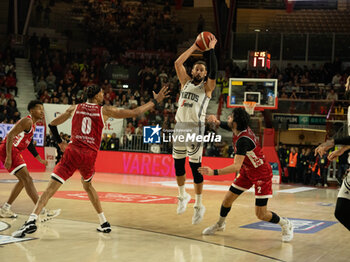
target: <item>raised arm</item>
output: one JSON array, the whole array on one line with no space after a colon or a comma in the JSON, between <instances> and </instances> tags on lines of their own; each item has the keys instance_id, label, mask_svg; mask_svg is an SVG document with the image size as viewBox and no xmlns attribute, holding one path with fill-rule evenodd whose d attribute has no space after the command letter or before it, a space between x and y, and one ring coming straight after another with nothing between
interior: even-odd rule
<instances>
[{"instance_id":1,"label":"raised arm","mask_svg":"<svg viewBox=\"0 0 350 262\"><path fill-rule=\"evenodd\" d=\"M197 46L194 43L192 46L179 56L177 60L175 62L175 68L177 75L178 78L181 84L181 90L187 81L191 80L191 77L188 75L184 66L184 62L189 58L194 51L199 50Z\"/></svg>"},{"instance_id":2,"label":"raised arm","mask_svg":"<svg viewBox=\"0 0 350 262\"><path fill-rule=\"evenodd\" d=\"M64 113L58 116L53 120L51 121L49 125L54 126L60 125L61 124L68 120L73 114L75 110L76 106L77 105L71 105Z\"/></svg>"},{"instance_id":3,"label":"raised arm","mask_svg":"<svg viewBox=\"0 0 350 262\"><path fill-rule=\"evenodd\" d=\"M26 130L26 131L30 131L31 128L33 123L31 119L27 118L23 118L16 124L14 126L7 135L6 148L6 157L4 165L8 170L11 167L12 163L12 152L13 140L17 135Z\"/></svg>"},{"instance_id":4,"label":"raised arm","mask_svg":"<svg viewBox=\"0 0 350 262\"><path fill-rule=\"evenodd\" d=\"M209 41L210 39L209 46L209 51L206 51L206 56L208 56L208 79L205 85L205 89L207 96L211 97L211 93L212 93L216 86L216 82L217 68L217 61L214 48L218 40L214 37L216 36L211 35Z\"/></svg>"},{"instance_id":5,"label":"raised arm","mask_svg":"<svg viewBox=\"0 0 350 262\"><path fill-rule=\"evenodd\" d=\"M115 107L111 106L104 106L103 109L103 114L106 120L111 117L114 118L130 118L135 117L145 112L146 112L155 106L159 103L165 98L169 97L168 93L169 93L168 87L164 86L157 95L153 90L154 99L151 99L151 101L143 105L131 110L127 109L119 109Z\"/></svg>"}]
</instances>

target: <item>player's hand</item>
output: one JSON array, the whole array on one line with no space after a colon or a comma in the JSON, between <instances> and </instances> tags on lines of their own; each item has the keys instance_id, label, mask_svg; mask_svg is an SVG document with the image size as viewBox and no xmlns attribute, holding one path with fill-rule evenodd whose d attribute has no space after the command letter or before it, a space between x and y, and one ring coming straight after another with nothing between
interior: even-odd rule
<instances>
[{"instance_id":1,"label":"player's hand","mask_svg":"<svg viewBox=\"0 0 350 262\"><path fill-rule=\"evenodd\" d=\"M6 157L5 161L4 166L6 169L10 169L12 165L12 159L7 157Z\"/></svg>"},{"instance_id":2,"label":"player's hand","mask_svg":"<svg viewBox=\"0 0 350 262\"><path fill-rule=\"evenodd\" d=\"M66 142L62 142L59 144L58 145L60 148L63 153L68 145L68 143Z\"/></svg>"},{"instance_id":3,"label":"player's hand","mask_svg":"<svg viewBox=\"0 0 350 262\"><path fill-rule=\"evenodd\" d=\"M345 151L341 149L337 149L339 150L334 151L328 155L328 159L331 161L335 160L337 157L341 156L344 152Z\"/></svg>"},{"instance_id":4,"label":"player's hand","mask_svg":"<svg viewBox=\"0 0 350 262\"><path fill-rule=\"evenodd\" d=\"M38 161L40 162L40 163L46 166L48 165L48 161L43 159L42 159Z\"/></svg>"},{"instance_id":5,"label":"player's hand","mask_svg":"<svg viewBox=\"0 0 350 262\"><path fill-rule=\"evenodd\" d=\"M326 154L327 150L333 147L334 145L334 140L329 140L325 142L320 145L315 149L315 155L314 153L315 157L318 153L320 156L324 156L322 155Z\"/></svg>"},{"instance_id":6,"label":"player's hand","mask_svg":"<svg viewBox=\"0 0 350 262\"><path fill-rule=\"evenodd\" d=\"M170 90L169 90L167 85L164 85L161 90L160 90L158 94L156 94L153 90L153 95L155 100L156 99L158 103L162 101L165 98L169 97L169 94Z\"/></svg>"},{"instance_id":7,"label":"player's hand","mask_svg":"<svg viewBox=\"0 0 350 262\"><path fill-rule=\"evenodd\" d=\"M202 174L203 175L213 176L214 174L213 168L212 170L210 167L200 167L199 169L198 167L198 172Z\"/></svg>"},{"instance_id":8,"label":"player's hand","mask_svg":"<svg viewBox=\"0 0 350 262\"><path fill-rule=\"evenodd\" d=\"M219 124L220 126L220 121L217 119L215 115L209 115L207 118L207 122L209 123L213 123L218 126Z\"/></svg>"},{"instance_id":9,"label":"player's hand","mask_svg":"<svg viewBox=\"0 0 350 262\"><path fill-rule=\"evenodd\" d=\"M217 40L215 36L214 35L210 35L209 38L209 49L214 49L217 42Z\"/></svg>"}]
</instances>

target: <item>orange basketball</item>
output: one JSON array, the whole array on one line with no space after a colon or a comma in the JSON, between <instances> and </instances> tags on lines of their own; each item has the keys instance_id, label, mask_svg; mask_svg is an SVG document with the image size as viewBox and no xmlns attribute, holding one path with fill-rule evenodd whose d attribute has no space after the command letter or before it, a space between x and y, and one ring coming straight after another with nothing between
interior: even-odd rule
<instances>
[{"instance_id":1,"label":"orange basketball","mask_svg":"<svg viewBox=\"0 0 350 262\"><path fill-rule=\"evenodd\" d=\"M209 37L214 35L212 33L208 32L204 31L206 32L201 32L197 37L196 42L195 42L197 46L198 46L201 51L205 51L209 50L209 41L210 43Z\"/></svg>"}]
</instances>

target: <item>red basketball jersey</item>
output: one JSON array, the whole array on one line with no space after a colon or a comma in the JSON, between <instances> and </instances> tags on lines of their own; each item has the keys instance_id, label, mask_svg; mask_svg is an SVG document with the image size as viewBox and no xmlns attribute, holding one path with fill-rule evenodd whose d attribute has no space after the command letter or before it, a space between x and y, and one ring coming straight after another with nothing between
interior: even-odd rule
<instances>
[{"instance_id":1,"label":"red basketball jersey","mask_svg":"<svg viewBox=\"0 0 350 262\"><path fill-rule=\"evenodd\" d=\"M35 124L33 124L29 132L27 132L23 131L16 136L13 140L13 146L15 147L20 151L22 151L26 149L30 143L33 137L35 129ZM6 136L2 143L6 145L7 137L8 136ZM30 115L29 115L25 117L31 119L32 119ZM17 122L18 123L20 120Z\"/></svg>"},{"instance_id":2,"label":"red basketball jersey","mask_svg":"<svg viewBox=\"0 0 350 262\"><path fill-rule=\"evenodd\" d=\"M81 147L89 148L95 151L99 151L101 141L102 133L104 126L104 122L102 112L102 106L86 102L87 103L78 104L74 113L72 120L71 140L74 145Z\"/></svg>"},{"instance_id":3,"label":"red basketball jersey","mask_svg":"<svg viewBox=\"0 0 350 262\"><path fill-rule=\"evenodd\" d=\"M249 151L246 153L246 157L244 158L243 167L250 169L254 169L264 164L265 162L265 157L262 151L262 149L259 143L257 138L251 129L248 127L247 129L241 132L236 136L233 136L233 144L235 148L235 152L237 151L236 144L236 143L240 138L245 137L249 139L254 143L255 147L253 150Z\"/></svg>"}]
</instances>

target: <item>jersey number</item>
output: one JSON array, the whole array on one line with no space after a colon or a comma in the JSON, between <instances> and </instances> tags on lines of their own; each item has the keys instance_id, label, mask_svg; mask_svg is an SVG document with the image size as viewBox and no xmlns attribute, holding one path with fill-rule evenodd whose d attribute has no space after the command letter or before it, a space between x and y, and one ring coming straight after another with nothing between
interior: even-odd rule
<instances>
[{"instance_id":1,"label":"jersey number","mask_svg":"<svg viewBox=\"0 0 350 262\"><path fill-rule=\"evenodd\" d=\"M81 130L83 134L90 134L91 130L92 121L90 117L84 117L82 121L82 123Z\"/></svg>"}]
</instances>

